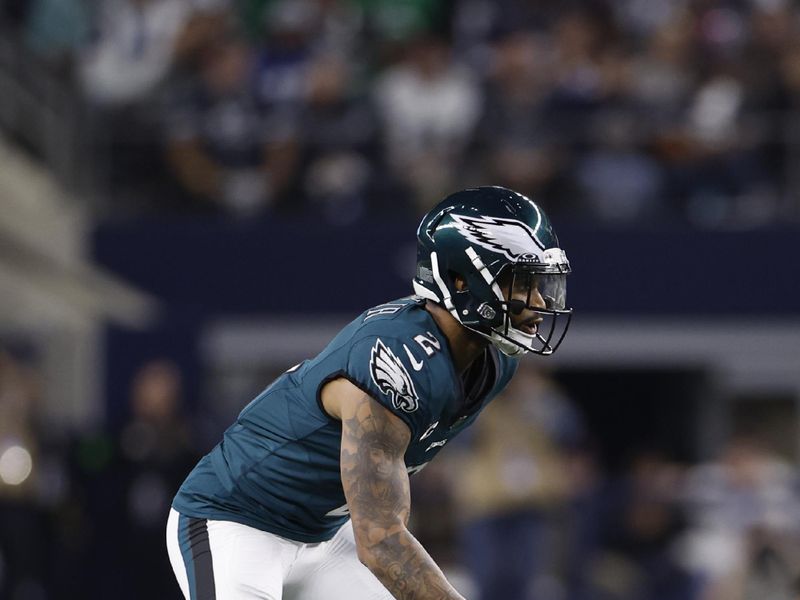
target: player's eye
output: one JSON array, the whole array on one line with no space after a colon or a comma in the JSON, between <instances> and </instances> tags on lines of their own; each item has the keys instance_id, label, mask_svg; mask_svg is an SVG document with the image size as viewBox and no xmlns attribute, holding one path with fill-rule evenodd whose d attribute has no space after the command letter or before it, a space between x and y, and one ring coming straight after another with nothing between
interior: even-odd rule
<instances>
[{"instance_id":1,"label":"player's eye","mask_svg":"<svg viewBox=\"0 0 800 600\"><path fill-rule=\"evenodd\" d=\"M529 293L538 288L538 279L535 274L523 271L523 272L516 273L513 279L513 286L512 293L516 296L528 296Z\"/></svg>"},{"instance_id":2,"label":"player's eye","mask_svg":"<svg viewBox=\"0 0 800 600\"><path fill-rule=\"evenodd\" d=\"M526 306L530 306L532 301L539 289L540 281L540 275L529 270L518 269L516 270L506 270L498 279L498 284L507 300L509 309L514 314L518 314L524 310Z\"/></svg>"}]
</instances>

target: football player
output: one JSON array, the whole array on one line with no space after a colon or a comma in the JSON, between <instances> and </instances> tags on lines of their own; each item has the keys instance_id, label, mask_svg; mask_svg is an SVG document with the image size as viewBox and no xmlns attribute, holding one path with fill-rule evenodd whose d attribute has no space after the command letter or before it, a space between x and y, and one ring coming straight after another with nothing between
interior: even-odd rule
<instances>
[{"instance_id":1,"label":"football player","mask_svg":"<svg viewBox=\"0 0 800 600\"><path fill-rule=\"evenodd\" d=\"M549 355L556 351L566 332L572 312L566 308L566 277L571 268L546 215L533 200L502 187L480 187L451 194L424 217L417 231L418 256L413 295L368 309L343 329L318 356L289 369L246 406L220 442L191 472L174 499L167 527L169 557L184 596L192 600L282 599L287 600L462 599L407 527L410 510L409 475L422 469L452 438L468 427L513 377L518 357L528 353Z\"/></svg>"}]
</instances>

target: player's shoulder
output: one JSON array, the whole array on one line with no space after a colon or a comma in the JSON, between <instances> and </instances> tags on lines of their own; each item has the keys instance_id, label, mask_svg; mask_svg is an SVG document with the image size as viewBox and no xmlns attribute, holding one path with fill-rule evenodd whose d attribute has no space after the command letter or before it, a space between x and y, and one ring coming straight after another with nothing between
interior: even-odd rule
<instances>
[{"instance_id":1,"label":"player's shoulder","mask_svg":"<svg viewBox=\"0 0 800 600\"><path fill-rule=\"evenodd\" d=\"M350 339L348 374L380 401L390 402L392 408L406 414L434 410L433 404L446 397L442 390L451 390L455 388L454 370L450 362L446 341L425 307L425 299L412 296L376 306L362 313L353 324L356 330Z\"/></svg>"},{"instance_id":2,"label":"player's shoulder","mask_svg":"<svg viewBox=\"0 0 800 600\"><path fill-rule=\"evenodd\" d=\"M373 323L388 322L407 319L416 315L419 310L424 310L426 300L420 296L414 295L410 295L371 307L362 313L361 318L364 323L368 322Z\"/></svg>"},{"instance_id":3,"label":"player's shoulder","mask_svg":"<svg viewBox=\"0 0 800 600\"><path fill-rule=\"evenodd\" d=\"M373 352L386 357L401 356L417 371L421 370L423 361L446 348L446 342L431 315L425 308L426 300L418 296L409 296L370 308L362 313L354 322L355 332L351 339L354 346L369 346Z\"/></svg>"},{"instance_id":4,"label":"player's shoulder","mask_svg":"<svg viewBox=\"0 0 800 600\"><path fill-rule=\"evenodd\" d=\"M431 359L442 353L447 353L447 342L432 316L426 309L426 300L418 296L410 296L373 307L361 314L355 323L356 330L352 338L353 344L363 346L367 343L374 351L386 356L400 355L411 364L415 371L421 371L424 362L427 367Z\"/></svg>"},{"instance_id":5,"label":"player's shoulder","mask_svg":"<svg viewBox=\"0 0 800 600\"><path fill-rule=\"evenodd\" d=\"M425 308L426 300L418 296L409 296L375 306L363 312L356 320L357 337L381 336L400 339L412 333L416 334L421 330L430 328L431 317Z\"/></svg>"}]
</instances>

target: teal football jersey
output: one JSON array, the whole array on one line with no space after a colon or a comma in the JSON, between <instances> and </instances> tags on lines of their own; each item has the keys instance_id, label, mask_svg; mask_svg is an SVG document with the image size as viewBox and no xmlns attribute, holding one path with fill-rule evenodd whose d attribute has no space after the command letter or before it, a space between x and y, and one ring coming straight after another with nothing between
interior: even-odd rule
<instances>
[{"instance_id":1,"label":"teal football jersey","mask_svg":"<svg viewBox=\"0 0 800 600\"><path fill-rule=\"evenodd\" d=\"M320 394L324 384L336 378L345 377L409 425L411 440L404 457L410 474L422 469L451 438L470 425L482 409L507 385L516 368L516 361L488 347L482 366L470 379L467 390L456 370L446 338L424 306L425 299L409 297L369 309L344 328L319 355L285 372L245 407L219 443L191 472L173 500L174 509L190 517L234 521L304 543L329 540L348 518L339 465L341 422L328 416L321 406Z\"/></svg>"}]
</instances>

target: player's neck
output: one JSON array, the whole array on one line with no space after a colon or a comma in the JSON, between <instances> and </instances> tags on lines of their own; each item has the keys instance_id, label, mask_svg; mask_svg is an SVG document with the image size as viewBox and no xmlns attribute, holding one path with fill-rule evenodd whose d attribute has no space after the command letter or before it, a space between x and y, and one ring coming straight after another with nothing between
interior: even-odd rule
<instances>
[{"instance_id":1,"label":"player's neck","mask_svg":"<svg viewBox=\"0 0 800 600\"><path fill-rule=\"evenodd\" d=\"M462 326L447 310L433 302L427 301L426 308L436 322L440 329L447 338L456 369L460 373L465 372L469 367L483 352L488 344L487 340L478 334Z\"/></svg>"}]
</instances>

